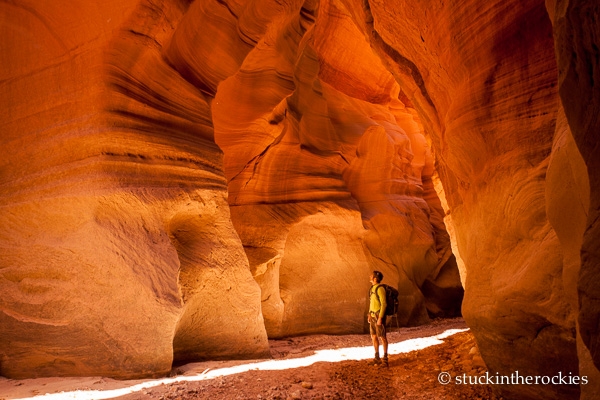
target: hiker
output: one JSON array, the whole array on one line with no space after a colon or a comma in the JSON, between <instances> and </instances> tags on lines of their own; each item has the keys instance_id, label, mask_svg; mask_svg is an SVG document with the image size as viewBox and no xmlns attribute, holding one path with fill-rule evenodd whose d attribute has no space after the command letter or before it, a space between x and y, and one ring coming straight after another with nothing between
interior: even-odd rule
<instances>
[{"instance_id":1,"label":"hiker","mask_svg":"<svg viewBox=\"0 0 600 400\"><path fill-rule=\"evenodd\" d=\"M382 364L387 367L388 365L388 343L386 335L386 317L385 313L386 307L386 290L380 283L383 278L383 274L378 271L373 271L370 277L370 281L372 285L369 291L369 313L368 318L370 325L370 333L375 351L375 355L373 360L368 364L375 365ZM383 360L379 355L379 338L383 347Z\"/></svg>"}]
</instances>

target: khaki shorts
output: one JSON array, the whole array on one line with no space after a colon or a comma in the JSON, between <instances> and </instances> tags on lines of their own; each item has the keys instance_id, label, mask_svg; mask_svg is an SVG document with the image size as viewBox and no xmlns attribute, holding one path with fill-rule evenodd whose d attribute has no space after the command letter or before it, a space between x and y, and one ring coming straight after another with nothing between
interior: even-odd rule
<instances>
[{"instance_id":1,"label":"khaki shorts","mask_svg":"<svg viewBox=\"0 0 600 400\"><path fill-rule=\"evenodd\" d=\"M370 333L372 336L375 335L382 338L386 338L386 326L385 328L386 320L386 316L383 316L382 321L382 325L377 325L377 321L379 317L379 313L369 313Z\"/></svg>"}]
</instances>

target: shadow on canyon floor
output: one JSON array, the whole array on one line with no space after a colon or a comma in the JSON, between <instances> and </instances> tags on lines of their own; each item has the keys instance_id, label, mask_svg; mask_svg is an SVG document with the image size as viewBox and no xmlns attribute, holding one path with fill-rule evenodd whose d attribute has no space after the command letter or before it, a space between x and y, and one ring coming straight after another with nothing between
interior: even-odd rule
<instances>
[{"instance_id":1,"label":"shadow on canyon floor","mask_svg":"<svg viewBox=\"0 0 600 400\"><path fill-rule=\"evenodd\" d=\"M219 400L242 399L284 400L293 399L432 399L500 399L493 393L490 385L458 385L454 380L463 374L482 377L486 371L472 336L462 319L435 320L430 325L396 329L389 333L390 349L390 368L369 366L366 362L374 356L369 335L346 335L342 336L318 335L270 341L273 359L248 361L211 361L187 364L174 369L171 377L163 379L118 381L105 378L52 378L20 380L0 379L0 399L21 399L39 396L45 400L70 399L112 399L131 400L138 399L175 400L204 399ZM441 372L454 381L444 386L437 380Z\"/></svg>"}]
</instances>

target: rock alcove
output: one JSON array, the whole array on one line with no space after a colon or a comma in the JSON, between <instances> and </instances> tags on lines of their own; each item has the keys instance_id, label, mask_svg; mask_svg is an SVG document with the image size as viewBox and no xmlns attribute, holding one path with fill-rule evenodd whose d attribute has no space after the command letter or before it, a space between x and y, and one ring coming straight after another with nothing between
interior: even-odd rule
<instances>
[{"instance_id":1,"label":"rock alcove","mask_svg":"<svg viewBox=\"0 0 600 400\"><path fill-rule=\"evenodd\" d=\"M592 1L491 1L291 0L207 1L161 0L40 2L19 0L0 3L2 38L0 80L2 94L0 254L0 375L12 378L83 375L126 378L164 375L175 361L268 356L268 339L317 333L363 333L369 271L377 269L402 293L398 321L403 327L427 323L433 317L463 315L491 372L551 376L561 372L590 376L590 385L579 388L557 386L504 388L505 395L526 398L593 398L598 386L599 238L598 149L600 125L599 5Z\"/></svg>"}]
</instances>

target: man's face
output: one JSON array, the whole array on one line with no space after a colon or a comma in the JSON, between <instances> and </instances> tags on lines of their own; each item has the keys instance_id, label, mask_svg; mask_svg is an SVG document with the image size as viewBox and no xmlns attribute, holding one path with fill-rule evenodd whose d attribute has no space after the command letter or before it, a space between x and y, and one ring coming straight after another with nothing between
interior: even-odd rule
<instances>
[{"instance_id":1,"label":"man's face","mask_svg":"<svg viewBox=\"0 0 600 400\"><path fill-rule=\"evenodd\" d=\"M375 284L375 278L373 272L370 276L370 282L371 284Z\"/></svg>"}]
</instances>

